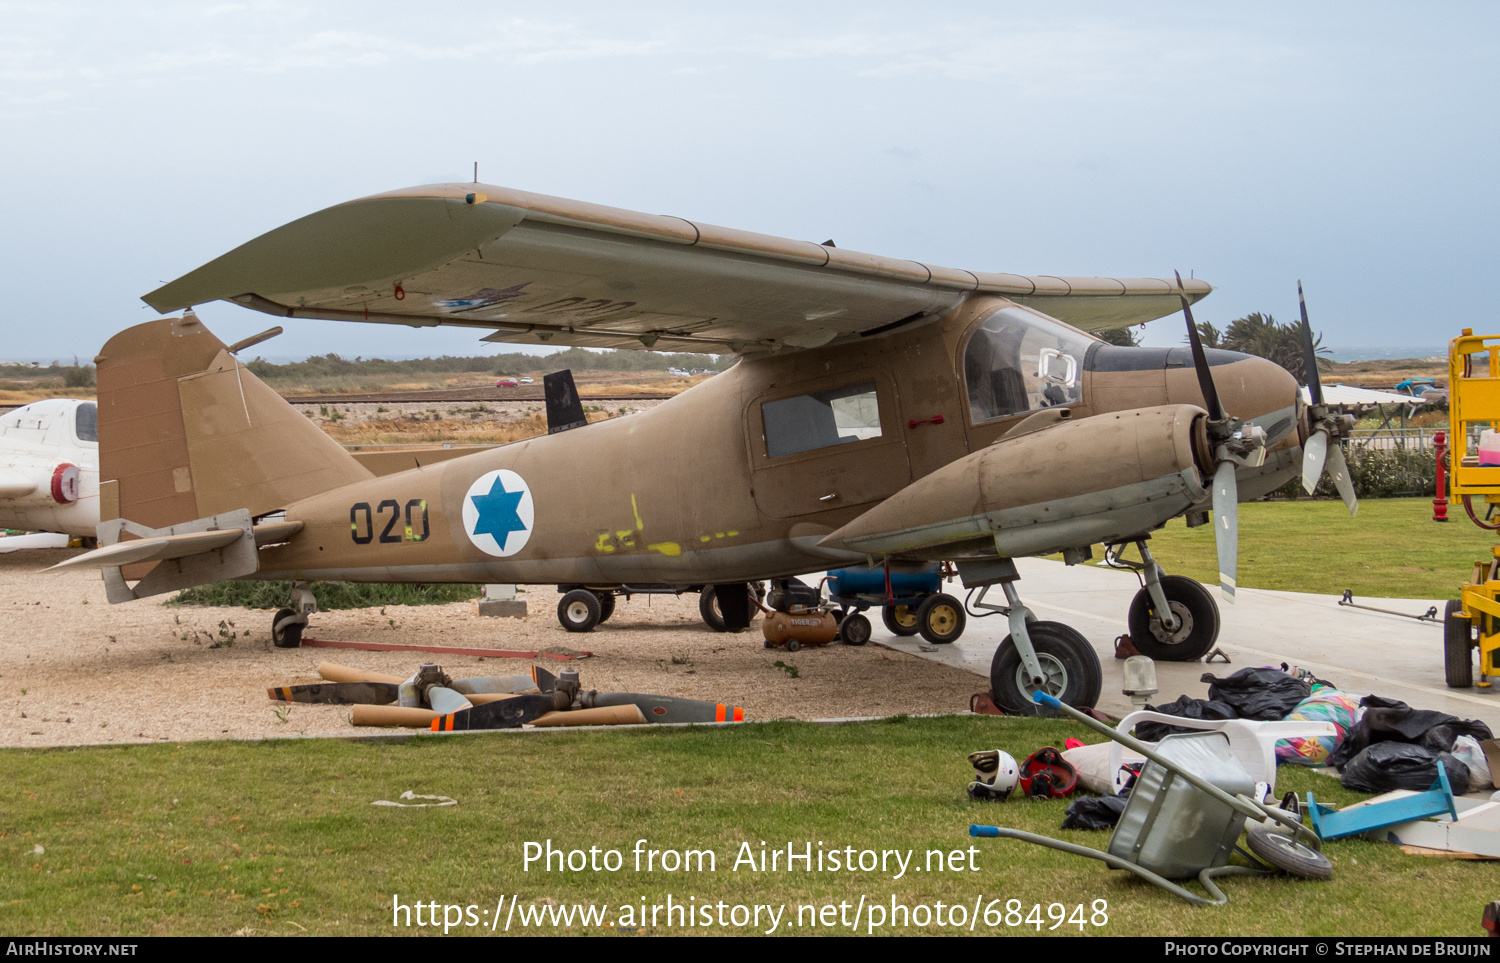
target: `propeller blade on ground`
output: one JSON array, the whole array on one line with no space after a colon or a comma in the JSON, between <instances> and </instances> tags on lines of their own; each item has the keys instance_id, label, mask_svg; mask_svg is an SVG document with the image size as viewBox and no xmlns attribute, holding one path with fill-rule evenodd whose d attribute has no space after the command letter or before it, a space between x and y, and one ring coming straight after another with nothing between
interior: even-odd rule
<instances>
[{"instance_id":1,"label":"propeller blade on ground","mask_svg":"<svg viewBox=\"0 0 1500 963\"><path fill-rule=\"evenodd\" d=\"M1219 398L1209 365L1193 318L1188 300L1182 293L1182 285L1180 273L1174 272L1178 284L1179 296L1188 327L1190 346L1200 387L1210 418L1214 421L1223 422L1227 417Z\"/></svg>"},{"instance_id":2,"label":"propeller blade on ground","mask_svg":"<svg viewBox=\"0 0 1500 963\"><path fill-rule=\"evenodd\" d=\"M377 682L350 682L330 683L321 683L267 688L268 695L272 700L307 704L368 705L390 705L398 700L398 688L396 684Z\"/></svg>"},{"instance_id":3,"label":"propeller blade on ground","mask_svg":"<svg viewBox=\"0 0 1500 963\"><path fill-rule=\"evenodd\" d=\"M548 671L537 666L532 666L530 670L530 677L532 684L544 694L552 692L556 687L557 677Z\"/></svg>"},{"instance_id":4,"label":"propeller blade on ground","mask_svg":"<svg viewBox=\"0 0 1500 963\"><path fill-rule=\"evenodd\" d=\"M1225 461L1220 463L1214 475L1212 496L1215 534L1222 594L1226 602L1233 603L1235 599L1237 564L1237 538L1238 534L1236 466L1231 462Z\"/></svg>"},{"instance_id":5,"label":"propeller blade on ground","mask_svg":"<svg viewBox=\"0 0 1500 963\"><path fill-rule=\"evenodd\" d=\"M733 722L744 721L744 710L739 707L698 700L636 693L596 693L592 701L594 706L601 707L636 705L649 723L684 723Z\"/></svg>"},{"instance_id":6,"label":"propeller blade on ground","mask_svg":"<svg viewBox=\"0 0 1500 963\"><path fill-rule=\"evenodd\" d=\"M1302 485L1307 494L1313 494L1323 470L1329 447L1328 432L1318 429L1309 437L1305 446L1302 470Z\"/></svg>"},{"instance_id":7,"label":"propeller blade on ground","mask_svg":"<svg viewBox=\"0 0 1500 963\"><path fill-rule=\"evenodd\" d=\"M475 677L455 680L450 688L466 695L522 692L537 686L529 674L520 675Z\"/></svg>"},{"instance_id":8,"label":"propeller blade on ground","mask_svg":"<svg viewBox=\"0 0 1500 963\"><path fill-rule=\"evenodd\" d=\"M1305 374L1309 391L1310 403L1315 406L1320 406L1324 403L1317 363L1316 350L1305 303L1301 281L1299 279L1298 287L1303 339Z\"/></svg>"},{"instance_id":9,"label":"propeller blade on ground","mask_svg":"<svg viewBox=\"0 0 1500 963\"><path fill-rule=\"evenodd\" d=\"M458 731L515 728L532 721L559 708L551 694L520 695L440 716L431 722L431 731Z\"/></svg>"},{"instance_id":10,"label":"propeller blade on ground","mask_svg":"<svg viewBox=\"0 0 1500 963\"><path fill-rule=\"evenodd\" d=\"M463 694L453 689L441 686L430 686L425 693L430 708L442 714L449 714L473 707L473 703Z\"/></svg>"},{"instance_id":11,"label":"propeller blade on ground","mask_svg":"<svg viewBox=\"0 0 1500 963\"><path fill-rule=\"evenodd\" d=\"M1346 462L1343 455L1341 445L1331 445L1328 452L1327 465L1334 480L1336 487L1351 515L1356 515L1358 510L1358 502Z\"/></svg>"}]
</instances>

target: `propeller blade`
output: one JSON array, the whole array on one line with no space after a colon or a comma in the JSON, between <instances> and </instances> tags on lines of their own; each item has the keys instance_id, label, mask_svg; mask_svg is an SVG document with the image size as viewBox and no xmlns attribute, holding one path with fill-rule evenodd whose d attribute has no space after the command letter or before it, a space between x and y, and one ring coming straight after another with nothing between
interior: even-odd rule
<instances>
[{"instance_id":1,"label":"propeller blade","mask_svg":"<svg viewBox=\"0 0 1500 963\"><path fill-rule=\"evenodd\" d=\"M1316 351L1308 317L1301 281L1299 279L1298 287L1303 339L1305 374L1309 390L1310 403L1315 406L1321 406L1324 402L1317 362Z\"/></svg>"},{"instance_id":2,"label":"propeller blade","mask_svg":"<svg viewBox=\"0 0 1500 963\"><path fill-rule=\"evenodd\" d=\"M544 694L555 690L557 682L557 677L548 671L537 666L531 666L530 671L530 677L535 687Z\"/></svg>"},{"instance_id":3,"label":"propeller blade","mask_svg":"<svg viewBox=\"0 0 1500 963\"><path fill-rule=\"evenodd\" d=\"M1358 507L1358 501L1341 447L1337 444L1329 447L1327 464L1336 486L1346 506L1352 515L1357 515Z\"/></svg>"},{"instance_id":4,"label":"propeller blade","mask_svg":"<svg viewBox=\"0 0 1500 963\"><path fill-rule=\"evenodd\" d=\"M431 722L431 730L437 732L514 728L533 721L549 712L567 707L555 705L557 701L551 693L530 695L519 695L439 716Z\"/></svg>"},{"instance_id":5,"label":"propeller blade","mask_svg":"<svg viewBox=\"0 0 1500 963\"><path fill-rule=\"evenodd\" d=\"M1323 470L1329 447L1328 433L1323 430L1316 430L1308 439L1304 449L1304 456L1302 468L1302 483L1304 489L1309 495L1313 494Z\"/></svg>"},{"instance_id":6,"label":"propeller blade","mask_svg":"<svg viewBox=\"0 0 1500 963\"><path fill-rule=\"evenodd\" d=\"M1236 466L1232 462L1221 461L1214 475L1212 500L1221 589L1225 601L1232 604L1235 600L1237 565L1237 540L1238 534Z\"/></svg>"},{"instance_id":7,"label":"propeller blade","mask_svg":"<svg viewBox=\"0 0 1500 963\"><path fill-rule=\"evenodd\" d=\"M1182 292L1180 273L1174 272L1178 285L1179 295L1183 311L1187 321L1190 345L1201 392L1204 397L1210 418L1214 421L1224 421L1227 417L1220 401L1205 353L1193 318L1188 300Z\"/></svg>"},{"instance_id":8,"label":"propeller blade","mask_svg":"<svg viewBox=\"0 0 1500 963\"><path fill-rule=\"evenodd\" d=\"M515 693L536 688L536 684L528 673L519 675L475 677L455 680L451 688L455 691L468 695L478 694Z\"/></svg>"},{"instance_id":9,"label":"propeller blade","mask_svg":"<svg viewBox=\"0 0 1500 963\"><path fill-rule=\"evenodd\" d=\"M354 682L332 683L321 683L267 688L268 695L272 700L305 704L368 705L390 705L398 700L398 685L378 682Z\"/></svg>"},{"instance_id":10,"label":"propeller blade","mask_svg":"<svg viewBox=\"0 0 1500 963\"><path fill-rule=\"evenodd\" d=\"M596 693L592 704L597 707L609 707L627 705L636 705L649 723L695 723L744 721L744 710L739 707L698 700L636 693Z\"/></svg>"}]
</instances>

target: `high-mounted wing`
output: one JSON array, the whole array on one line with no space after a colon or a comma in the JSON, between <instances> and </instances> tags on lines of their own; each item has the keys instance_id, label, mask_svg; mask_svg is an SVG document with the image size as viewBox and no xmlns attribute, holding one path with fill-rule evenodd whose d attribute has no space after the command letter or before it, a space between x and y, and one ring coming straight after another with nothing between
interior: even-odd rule
<instances>
[{"instance_id":1,"label":"high-mounted wing","mask_svg":"<svg viewBox=\"0 0 1500 963\"><path fill-rule=\"evenodd\" d=\"M1088 331L1120 327L1160 317L1179 309L1178 290L1167 280L1039 277L958 270L485 185L449 184L406 189L337 205L270 231L143 297L162 313L224 299L278 316L395 323L415 326L460 325L490 330L489 341L719 353L816 346L901 329L936 317L973 292L1001 294ZM1187 295L1195 301L1212 290L1202 281L1188 281Z\"/></svg>"}]
</instances>

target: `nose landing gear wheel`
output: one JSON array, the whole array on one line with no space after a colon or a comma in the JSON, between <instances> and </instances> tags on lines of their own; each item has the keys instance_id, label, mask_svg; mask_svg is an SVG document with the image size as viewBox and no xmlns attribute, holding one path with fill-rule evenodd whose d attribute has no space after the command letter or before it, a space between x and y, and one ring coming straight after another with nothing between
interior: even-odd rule
<instances>
[{"instance_id":1,"label":"nose landing gear wheel","mask_svg":"<svg viewBox=\"0 0 1500 963\"><path fill-rule=\"evenodd\" d=\"M953 596L940 593L928 597L917 610L916 618L920 634L930 643L936 645L948 644L957 640L963 633L966 621L963 605Z\"/></svg>"},{"instance_id":2,"label":"nose landing gear wheel","mask_svg":"<svg viewBox=\"0 0 1500 963\"><path fill-rule=\"evenodd\" d=\"M1217 638L1220 620L1217 605L1208 590L1195 580L1181 576L1163 576L1160 582L1171 612L1177 619L1177 628L1169 633L1156 618L1154 604L1147 589L1142 588L1132 600L1127 619L1132 643L1141 654L1159 661L1195 661L1212 650Z\"/></svg>"},{"instance_id":3,"label":"nose landing gear wheel","mask_svg":"<svg viewBox=\"0 0 1500 963\"><path fill-rule=\"evenodd\" d=\"M1102 669L1093 648L1081 634L1062 623L1038 621L1027 624L1027 632L1042 668L1044 679L1041 689L1068 705L1076 707L1094 707L1102 691ZM1012 637L1008 635L996 651L990 671L991 689L996 703L1009 714L1033 715L1038 709L1032 697L1037 688L1027 673Z\"/></svg>"},{"instance_id":4,"label":"nose landing gear wheel","mask_svg":"<svg viewBox=\"0 0 1500 963\"><path fill-rule=\"evenodd\" d=\"M893 634L899 637L907 637L917 634L920 630L916 606L887 604L882 607L882 619L887 629Z\"/></svg>"},{"instance_id":5,"label":"nose landing gear wheel","mask_svg":"<svg viewBox=\"0 0 1500 963\"><path fill-rule=\"evenodd\" d=\"M598 597L586 589L574 589L563 595L559 603L557 612L560 623L568 632L589 632L601 621L601 606Z\"/></svg>"}]
</instances>

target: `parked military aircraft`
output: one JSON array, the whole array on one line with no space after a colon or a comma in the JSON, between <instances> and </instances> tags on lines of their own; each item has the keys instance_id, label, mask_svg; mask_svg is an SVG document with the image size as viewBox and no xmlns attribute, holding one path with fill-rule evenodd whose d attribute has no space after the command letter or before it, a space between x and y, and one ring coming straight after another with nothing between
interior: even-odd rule
<instances>
[{"instance_id":1,"label":"parked military aircraft","mask_svg":"<svg viewBox=\"0 0 1500 963\"><path fill-rule=\"evenodd\" d=\"M98 523L98 443L96 403L71 399L48 399L20 407L0 417L0 527L61 533L93 539Z\"/></svg>"},{"instance_id":2,"label":"parked military aircraft","mask_svg":"<svg viewBox=\"0 0 1500 963\"><path fill-rule=\"evenodd\" d=\"M1212 596L1192 579L1164 575L1147 548L1149 533L1177 515L1204 524L1214 511L1225 593L1233 594L1236 501L1269 492L1297 474L1310 432L1337 433L1326 417L1311 425L1289 374L1271 362L1229 351L1112 347L1086 333L1163 317L1210 292L1204 281L1019 276L957 270L481 185L438 185L365 198L316 213L265 234L144 297L163 313L221 299L281 317L478 327L493 341L739 354L735 367L646 412L377 477L257 380L191 312L127 329L105 344L98 361L102 459L100 548L67 564L103 566L111 602L227 578L295 579L298 603L273 623L278 644L295 644L312 606L309 580L582 584L603 592L628 583L711 584L730 627L748 623L746 583L848 565L894 566L951 561L970 592L970 615L1006 614L1012 632L996 653L991 684L1002 705L1025 712L1037 687L1079 706L1099 697L1100 663L1084 637L1061 623L1035 621L1017 595L1012 557L1061 552L1070 564L1089 558L1091 545L1138 545L1145 562L1129 621L1138 649L1163 658L1197 659L1213 645L1220 617ZM998 583L1007 603L983 600Z\"/></svg>"}]
</instances>

